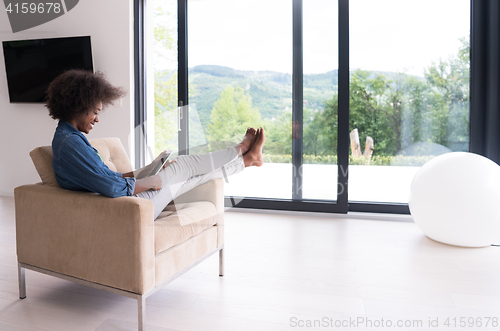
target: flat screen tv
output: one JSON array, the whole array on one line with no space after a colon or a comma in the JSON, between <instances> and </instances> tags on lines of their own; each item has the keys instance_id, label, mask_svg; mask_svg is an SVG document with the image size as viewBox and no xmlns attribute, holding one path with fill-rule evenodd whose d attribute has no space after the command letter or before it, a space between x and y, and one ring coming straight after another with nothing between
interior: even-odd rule
<instances>
[{"instance_id":1,"label":"flat screen tv","mask_svg":"<svg viewBox=\"0 0 500 331\"><path fill-rule=\"evenodd\" d=\"M46 96L46 91L51 81L60 74L65 71L71 69L83 69L93 71L93 62L90 36L83 36L79 37L73 37L42 39L7 41L2 41L10 102L13 103L44 103Z\"/></svg>"}]
</instances>

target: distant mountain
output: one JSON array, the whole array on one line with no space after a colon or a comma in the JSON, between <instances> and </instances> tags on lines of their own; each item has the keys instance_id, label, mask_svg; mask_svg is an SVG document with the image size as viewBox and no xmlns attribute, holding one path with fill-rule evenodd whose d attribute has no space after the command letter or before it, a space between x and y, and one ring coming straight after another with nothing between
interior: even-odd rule
<instances>
[{"instance_id":1,"label":"distant mountain","mask_svg":"<svg viewBox=\"0 0 500 331\"><path fill-rule=\"evenodd\" d=\"M190 92L189 103L195 104L203 124L207 123L210 119L210 114L214 104L218 99L223 90L229 85L238 86L246 90L252 99L252 106L258 109L263 119L277 117L283 110L292 106L292 75L284 73L269 71L243 71L221 66L210 65L194 66L189 69ZM337 77L337 70L322 74L304 75L304 100L307 107L322 109L324 101L331 98L337 89L338 82Z\"/></svg>"},{"instance_id":2,"label":"distant mountain","mask_svg":"<svg viewBox=\"0 0 500 331\"><path fill-rule=\"evenodd\" d=\"M263 119L268 119L279 116L283 111L292 107L292 75L271 71L244 71L222 66L210 65L202 65L189 68L189 79L190 87L189 104L196 105L201 121L204 126L210 121L210 116L214 103L219 99L220 95L227 86L240 87L246 90L251 97L253 107L258 109ZM319 111L323 111L325 101L331 98L338 89L338 70L333 70L320 74L307 74L303 76L303 91L304 107ZM389 72L372 72L371 76L382 74L389 78L394 78L397 74ZM165 78L171 77L167 74Z\"/></svg>"}]
</instances>

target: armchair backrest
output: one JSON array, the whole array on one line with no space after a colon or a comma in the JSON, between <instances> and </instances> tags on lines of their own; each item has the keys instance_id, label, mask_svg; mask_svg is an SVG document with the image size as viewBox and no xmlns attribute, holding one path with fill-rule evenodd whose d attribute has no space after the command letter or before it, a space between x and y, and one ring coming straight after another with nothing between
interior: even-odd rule
<instances>
[{"instance_id":1,"label":"armchair backrest","mask_svg":"<svg viewBox=\"0 0 500 331\"><path fill-rule=\"evenodd\" d=\"M93 139L89 140L90 144L97 149L104 162L112 171L121 172L128 172L133 170L132 166L125 150L121 142L118 138L102 138L98 139ZM60 187L55 177L52 164L53 154L51 146L42 146L36 148L30 152L30 156L41 179L43 184Z\"/></svg>"}]
</instances>

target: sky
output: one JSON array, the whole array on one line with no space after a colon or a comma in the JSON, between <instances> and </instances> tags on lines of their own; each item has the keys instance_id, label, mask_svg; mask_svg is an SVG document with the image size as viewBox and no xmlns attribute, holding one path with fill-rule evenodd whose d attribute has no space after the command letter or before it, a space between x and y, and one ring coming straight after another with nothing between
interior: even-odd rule
<instances>
[{"instance_id":1,"label":"sky","mask_svg":"<svg viewBox=\"0 0 500 331\"><path fill-rule=\"evenodd\" d=\"M350 69L402 72L423 77L423 70L441 59L445 60L456 54L461 44L459 39L470 34L470 0L350 0ZM268 70L286 73L292 73L292 0L188 0L189 67L207 64L220 65L242 70ZM338 68L338 2L334 0L303 0L303 11L304 73L321 73ZM155 0L175 15L176 1ZM175 30L176 19L174 15L167 23Z\"/></svg>"}]
</instances>

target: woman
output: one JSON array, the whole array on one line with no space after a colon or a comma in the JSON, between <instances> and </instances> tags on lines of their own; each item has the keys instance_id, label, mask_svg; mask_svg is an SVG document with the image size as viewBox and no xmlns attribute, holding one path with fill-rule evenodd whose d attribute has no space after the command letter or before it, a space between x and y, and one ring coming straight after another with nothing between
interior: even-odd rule
<instances>
[{"instance_id":1,"label":"woman","mask_svg":"<svg viewBox=\"0 0 500 331\"><path fill-rule=\"evenodd\" d=\"M56 178L61 187L72 190L90 191L111 197L128 196L135 196L148 199L154 202L154 214L155 219L170 201L189 190L210 180L239 172L250 166L261 166L263 162L262 153L265 137L263 128L247 130L243 139L239 144L221 151L200 155L179 156L156 176L138 180L134 179L134 172L122 173L111 171L103 162L98 152L92 147L83 133L88 134L99 121L99 115L102 109L124 95L124 90L111 85L105 78L103 74L80 70L70 70L57 77L50 85L47 91L47 107L52 118L59 120L52 143L53 155L53 166Z\"/></svg>"}]
</instances>

